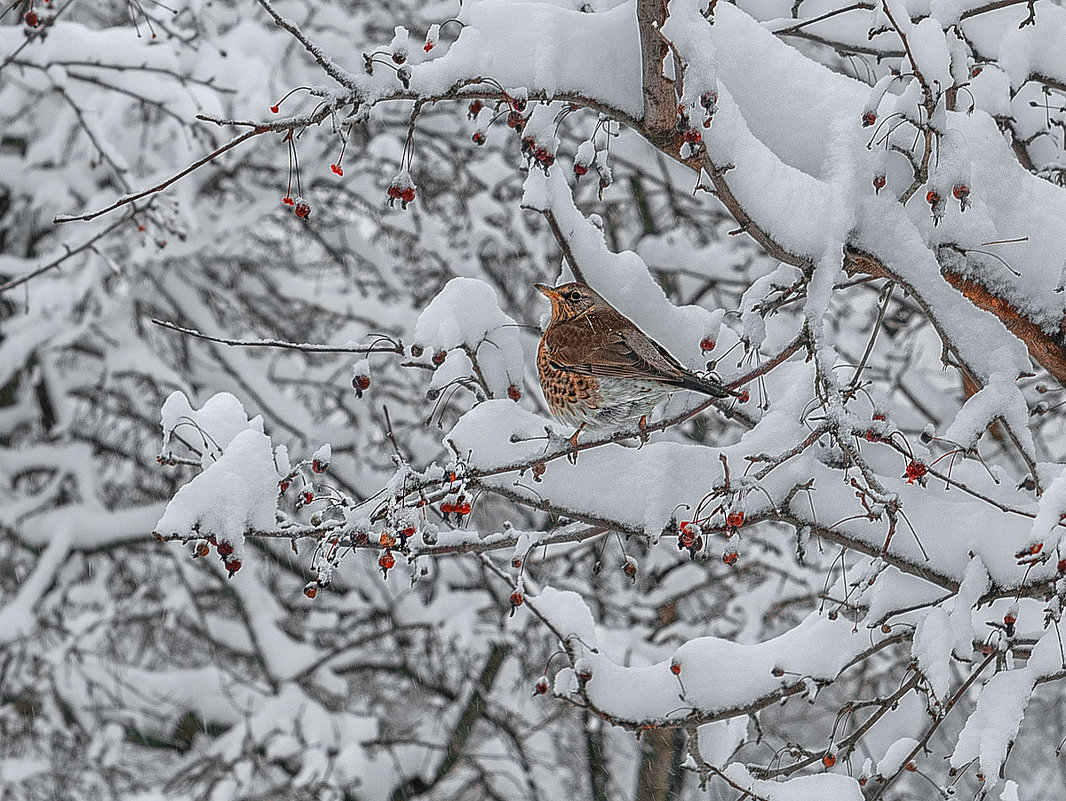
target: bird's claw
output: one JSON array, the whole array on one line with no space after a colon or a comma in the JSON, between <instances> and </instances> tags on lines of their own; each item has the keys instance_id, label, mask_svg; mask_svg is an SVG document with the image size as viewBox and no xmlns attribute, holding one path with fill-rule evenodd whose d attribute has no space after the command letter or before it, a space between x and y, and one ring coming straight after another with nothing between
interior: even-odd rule
<instances>
[{"instance_id":1,"label":"bird's claw","mask_svg":"<svg viewBox=\"0 0 1066 801\"><path fill-rule=\"evenodd\" d=\"M583 422L580 427L566 440L570 447L570 451L567 456L567 460L572 464L576 464L578 453L578 438L585 426Z\"/></svg>"}]
</instances>

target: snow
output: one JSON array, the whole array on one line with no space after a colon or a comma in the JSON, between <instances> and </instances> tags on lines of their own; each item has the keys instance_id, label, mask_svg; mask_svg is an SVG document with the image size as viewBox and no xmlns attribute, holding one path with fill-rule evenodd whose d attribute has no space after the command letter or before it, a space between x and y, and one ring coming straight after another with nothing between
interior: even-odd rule
<instances>
[{"instance_id":1,"label":"snow","mask_svg":"<svg viewBox=\"0 0 1066 801\"><path fill-rule=\"evenodd\" d=\"M902 737L892 744L877 764L877 774L883 777L890 777L903 767L904 761L914 750L918 743L916 739L909 737Z\"/></svg>"},{"instance_id":2,"label":"snow","mask_svg":"<svg viewBox=\"0 0 1066 801\"><path fill-rule=\"evenodd\" d=\"M798 776L781 782L757 780L753 778L743 765L734 762L725 769L725 773L728 777L754 796L769 801L862 801L863 793L857 781L849 776L828 773L819 775Z\"/></svg>"},{"instance_id":3,"label":"snow","mask_svg":"<svg viewBox=\"0 0 1066 801\"><path fill-rule=\"evenodd\" d=\"M184 392L176 391L167 398L161 409L161 423L163 431L161 454L170 455L173 451L168 449L173 438L200 450L202 467L206 468L226 450L232 440L240 433L247 430L263 432L263 420L261 416L249 419L241 402L229 392L216 393L206 401L200 409L194 409Z\"/></svg>"},{"instance_id":4,"label":"snow","mask_svg":"<svg viewBox=\"0 0 1066 801\"><path fill-rule=\"evenodd\" d=\"M977 758L988 788L996 785L1000 769L1006 758L1008 746L1016 736L1034 687L1035 679L1033 672L1027 669L1000 672L991 678L982 689L974 712L968 717L950 759L951 767L959 768Z\"/></svg>"},{"instance_id":5,"label":"snow","mask_svg":"<svg viewBox=\"0 0 1066 801\"><path fill-rule=\"evenodd\" d=\"M274 527L279 477L275 469L270 439L260 431L247 428L228 441L225 452L188 483L182 486L167 505L165 512L156 525L155 531L163 536L200 537L214 536L220 541L224 540L237 548L248 530L269 530Z\"/></svg>"}]
</instances>

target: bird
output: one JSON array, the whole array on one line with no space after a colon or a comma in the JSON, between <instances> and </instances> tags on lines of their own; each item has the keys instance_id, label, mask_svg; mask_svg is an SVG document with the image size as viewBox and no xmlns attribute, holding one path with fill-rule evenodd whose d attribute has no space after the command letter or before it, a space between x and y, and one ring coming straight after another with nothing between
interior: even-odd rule
<instances>
[{"instance_id":1,"label":"bird","mask_svg":"<svg viewBox=\"0 0 1066 801\"><path fill-rule=\"evenodd\" d=\"M570 282L556 287L540 284L533 285L550 300L552 317L538 345L537 364L541 388L552 413L558 419L579 429L619 427L639 422L642 431L650 413L668 393L681 389L695 391L719 399L739 395L717 381L701 377L686 368L661 345L656 342L590 287L580 282Z\"/></svg>"}]
</instances>

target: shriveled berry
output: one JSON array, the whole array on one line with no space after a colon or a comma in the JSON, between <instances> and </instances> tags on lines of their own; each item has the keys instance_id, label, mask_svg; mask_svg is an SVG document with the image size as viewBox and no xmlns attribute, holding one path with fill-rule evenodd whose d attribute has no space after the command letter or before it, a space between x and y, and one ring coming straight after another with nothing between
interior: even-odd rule
<instances>
[{"instance_id":1,"label":"shriveled berry","mask_svg":"<svg viewBox=\"0 0 1066 801\"><path fill-rule=\"evenodd\" d=\"M520 400L522 395L521 391L519 387L513 384L508 387L508 396L511 400L516 402Z\"/></svg>"},{"instance_id":2,"label":"shriveled berry","mask_svg":"<svg viewBox=\"0 0 1066 801\"><path fill-rule=\"evenodd\" d=\"M637 564L633 561L628 559L623 563L623 571L627 577L632 578L636 577L638 570Z\"/></svg>"},{"instance_id":3,"label":"shriveled berry","mask_svg":"<svg viewBox=\"0 0 1066 801\"><path fill-rule=\"evenodd\" d=\"M879 174L874 177L873 181L873 185L877 191L883 188L886 184L886 176L883 174Z\"/></svg>"},{"instance_id":4,"label":"shriveled berry","mask_svg":"<svg viewBox=\"0 0 1066 801\"><path fill-rule=\"evenodd\" d=\"M314 580L306 584L303 589L303 593L307 598L312 599L316 597L318 589L318 584Z\"/></svg>"},{"instance_id":5,"label":"shriveled berry","mask_svg":"<svg viewBox=\"0 0 1066 801\"><path fill-rule=\"evenodd\" d=\"M733 511L728 514L727 519L727 526L734 528L742 527L745 521L745 515L743 511Z\"/></svg>"},{"instance_id":6,"label":"shriveled berry","mask_svg":"<svg viewBox=\"0 0 1066 801\"><path fill-rule=\"evenodd\" d=\"M701 105L704 109L709 110L713 108L717 102L718 97L716 93L712 91L702 93L700 100Z\"/></svg>"},{"instance_id":7,"label":"shriveled berry","mask_svg":"<svg viewBox=\"0 0 1066 801\"><path fill-rule=\"evenodd\" d=\"M573 166L573 170L574 174L580 177L585 175L588 173L589 169L588 165L579 162L575 162Z\"/></svg>"},{"instance_id":8,"label":"shriveled berry","mask_svg":"<svg viewBox=\"0 0 1066 801\"><path fill-rule=\"evenodd\" d=\"M32 27L37 27L40 21L38 15L34 11L30 10L24 16L24 21L27 26Z\"/></svg>"},{"instance_id":9,"label":"shriveled berry","mask_svg":"<svg viewBox=\"0 0 1066 801\"><path fill-rule=\"evenodd\" d=\"M470 104L468 110L468 118L472 119L476 118L484 107L484 105L481 100L475 99Z\"/></svg>"},{"instance_id":10,"label":"shriveled berry","mask_svg":"<svg viewBox=\"0 0 1066 801\"><path fill-rule=\"evenodd\" d=\"M702 143L702 135L698 129L687 129L683 135L683 141L692 145Z\"/></svg>"},{"instance_id":11,"label":"shriveled berry","mask_svg":"<svg viewBox=\"0 0 1066 801\"><path fill-rule=\"evenodd\" d=\"M548 678L545 676L541 676L537 681L534 688L535 694L542 695L547 693L550 687Z\"/></svg>"},{"instance_id":12,"label":"shriveled berry","mask_svg":"<svg viewBox=\"0 0 1066 801\"><path fill-rule=\"evenodd\" d=\"M309 218L311 211L310 205L304 201L300 201L295 204L294 208L294 212L297 217L301 219L305 219Z\"/></svg>"},{"instance_id":13,"label":"shriveled berry","mask_svg":"<svg viewBox=\"0 0 1066 801\"><path fill-rule=\"evenodd\" d=\"M731 566L736 564L739 558L739 553L735 549L724 552L722 559L724 563Z\"/></svg>"},{"instance_id":14,"label":"shriveled berry","mask_svg":"<svg viewBox=\"0 0 1066 801\"><path fill-rule=\"evenodd\" d=\"M447 351L443 350L437 350L432 357L433 364L439 366L444 363L447 357Z\"/></svg>"},{"instance_id":15,"label":"shriveled berry","mask_svg":"<svg viewBox=\"0 0 1066 801\"><path fill-rule=\"evenodd\" d=\"M522 593L518 591L516 591L511 594L509 599L512 607L513 608L520 606L524 603L524 597Z\"/></svg>"},{"instance_id":16,"label":"shriveled berry","mask_svg":"<svg viewBox=\"0 0 1066 801\"><path fill-rule=\"evenodd\" d=\"M521 131L524 127L526 122L525 118L518 111L511 111L508 116L507 121L508 127Z\"/></svg>"},{"instance_id":17,"label":"shriveled berry","mask_svg":"<svg viewBox=\"0 0 1066 801\"><path fill-rule=\"evenodd\" d=\"M330 168L333 173L339 176L343 176L343 170L339 164L330 164Z\"/></svg>"},{"instance_id":18,"label":"shriveled berry","mask_svg":"<svg viewBox=\"0 0 1066 801\"><path fill-rule=\"evenodd\" d=\"M396 538L387 532L381 532L379 539L379 544L384 548L391 548L395 547L397 541Z\"/></svg>"},{"instance_id":19,"label":"shriveled berry","mask_svg":"<svg viewBox=\"0 0 1066 801\"><path fill-rule=\"evenodd\" d=\"M206 542L201 542L197 544L195 551L195 556L202 558L209 555L210 549Z\"/></svg>"},{"instance_id":20,"label":"shriveled berry","mask_svg":"<svg viewBox=\"0 0 1066 801\"><path fill-rule=\"evenodd\" d=\"M961 201L966 199L970 193L970 190L966 184L958 184L953 187L952 193L955 198Z\"/></svg>"},{"instance_id":21,"label":"shriveled berry","mask_svg":"<svg viewBox=\"0 0 1066 801\"><path fill-rule=\"evenodd\" d=\"M872 111L865 111L862 116L862 123L863 127L869 127L875 124L877 117L876 113Z\"/></svg>"},{"instance_id":22,"label":"shriveled berry","mask_svg":"<svg viewBox=\"0 0 1066 801\"><path fill-rule=\"evenodd\" d=\"M480 130L476 130L473 134L471 138L474 143L479 146L484 145L487 139L484 132Z\"/></svg>"},{"instance_id":23,"label":"shriveled berry","mask_svg":"<svg viewBox=\"0 0 1066 801\"><path fill-rule=\"evenodd\" d=\"M236 559L229 559L224 562L224 566L231 578L241 567L242 565L240 560Z\"/></svg>"},{"instance_id":24,"label":"shriveled berry","mask_svg":"<svg viewBox=\"0 0 1066 801\"><path fill-rule=\"evenodd\" d=\"M361 391L366 391L371 384L371 380L369 376L363 375L356 375L353 379L353 384L355 388Z\"/></svg>"},{"instance_id":25,"label":"shriveled berry","mask_svg":"<svg viewBox=\"0 0 1066 801\"><path fill-rule=\"evenodd\" d=\"M416 191L413 186L408 186L401 189L400 198L404 206L410 203L415 199Z\"/></svg>"},{"instance_id":26,"label":"shriveled berry","mask_svg":"<svg viewBox=\"0 0 1066 801\"><path fill-rule=\"evenodd\" d=\"M295 206L295 201L291 197L287 196L282 199L283 204L290 206Z\"/></svg>"},{"instance_id":27,"label":"shriveled berry","mask_svg":"<svg viewBox=\"0 0 1066 801\"><path fill-rule=\"evenodd\" d=\"M233 545L226 541L223 541L218 544L217 549L220 556L225 557L232 555L234 551Z\"/></svg>"},{"instance_id":28,"label":"shriveled berry","mask_svg":"<svg viewBox=\"0 0 1066 801\"><path fill-rule=\"evenodd\" d=\"M931 189L927 193L926 199L928 204L931 206L935 206L939 203L941 199L939 195L936 191Z\"/></svg>"}]
</instances>

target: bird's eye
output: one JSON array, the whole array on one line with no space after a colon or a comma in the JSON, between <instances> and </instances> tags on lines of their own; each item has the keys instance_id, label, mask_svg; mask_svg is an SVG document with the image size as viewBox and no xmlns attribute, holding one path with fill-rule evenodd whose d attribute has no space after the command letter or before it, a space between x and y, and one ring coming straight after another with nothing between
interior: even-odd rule
<instances>
[{"instance_id":1,"label":"bird's eye","mask_svg":"<svg viewBox=\"0 0 1066 801\"><path fill-rule=\"evenodd\" d=\"M577 291L571 291L568 296L569 300L576 302L582 299L582 295Z\"/></svg>"}]
</instances>

